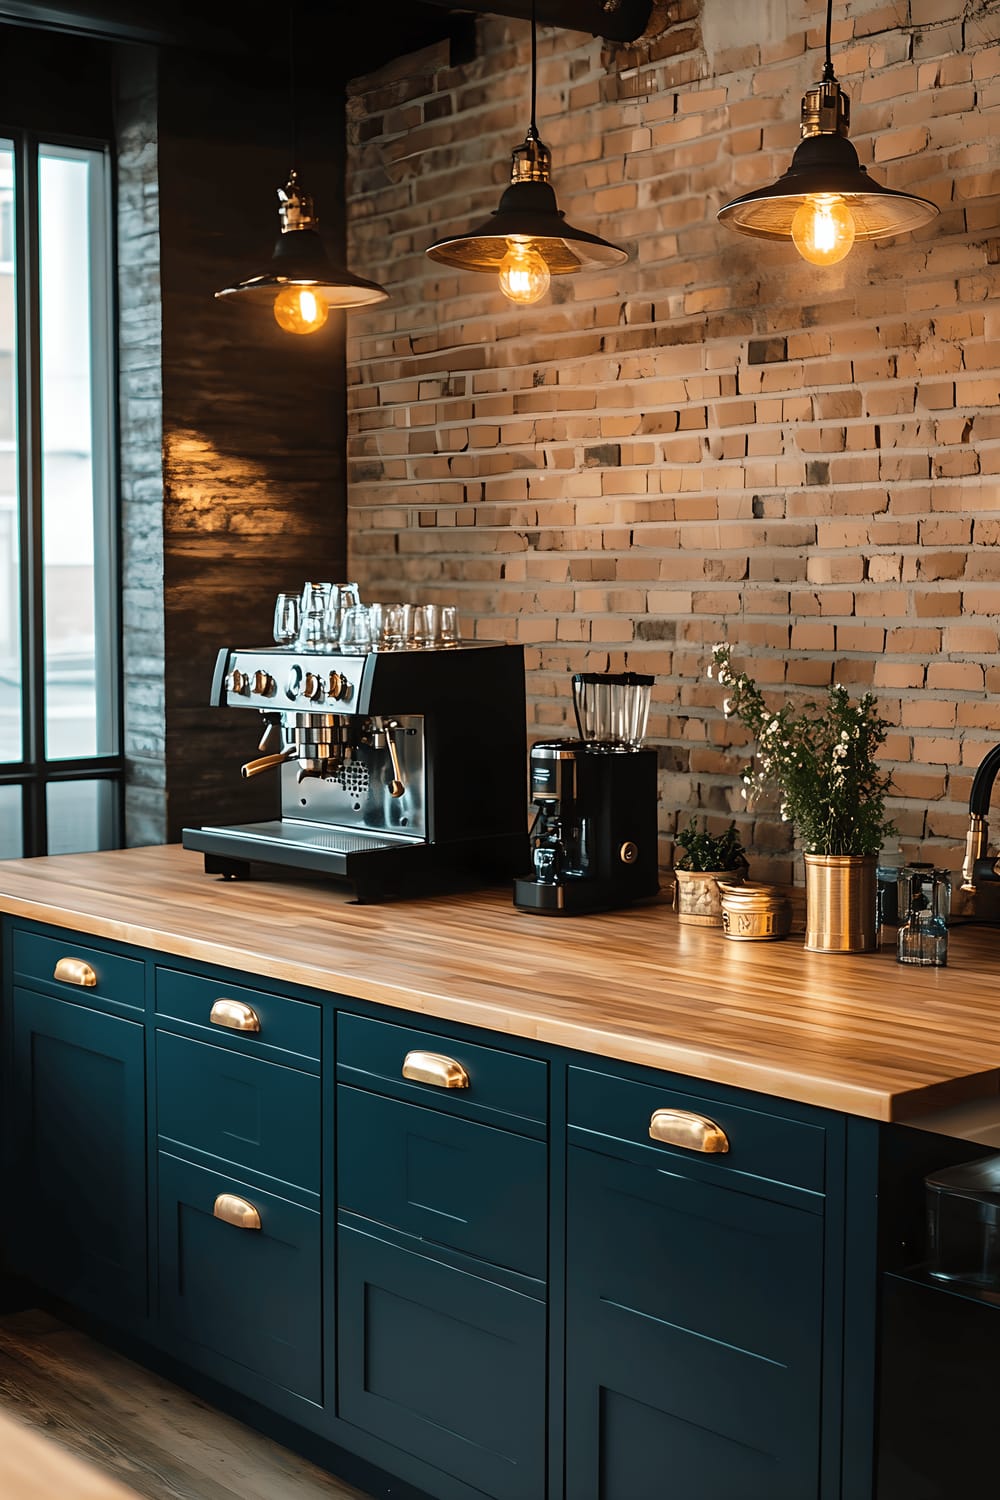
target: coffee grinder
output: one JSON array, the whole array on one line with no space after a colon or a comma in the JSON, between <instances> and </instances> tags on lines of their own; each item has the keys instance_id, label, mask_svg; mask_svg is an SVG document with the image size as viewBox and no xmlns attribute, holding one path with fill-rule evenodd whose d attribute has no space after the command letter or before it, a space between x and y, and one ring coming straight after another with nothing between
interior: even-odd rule
<instances>
[{"instance_id":1,"label":"coffee grinder","mask_svg":"<svg viewBox=\"0 0 1000 1500\"><path fill-rule=\"evenodd\" d=\"M615 674L581 673L573 677L574 706L580 739L538 742L530 751L530 798L537 812L530 832L533 872L514 881L514 905L523 910L554 915L567 915L613 909L655 895L659 889L657 855L657 754L643 746L653 677L631 673Z\"/></svg>"}]
</instances>

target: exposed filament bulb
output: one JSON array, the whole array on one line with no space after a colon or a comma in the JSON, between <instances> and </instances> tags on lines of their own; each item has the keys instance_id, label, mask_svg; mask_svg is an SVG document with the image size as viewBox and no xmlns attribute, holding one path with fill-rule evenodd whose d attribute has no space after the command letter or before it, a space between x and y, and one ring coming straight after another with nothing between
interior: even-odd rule
<instances>
[{"instance_id":1,"label":"exposed filament bulb","mask_svg":"<svg viewBox=\"0 0 1000 1500\"><path fill-rule=\"evenodd\" d=\"M855 224L853 214L844 198L836 194L820 194L807 197L796 211L791 224L791 235L798 253L811 264L822 266L835 264L847 256L855 241Z\"/></svg>"},{"instance_id":2,"label":"exposed filament bulb","mask_svg":"<svg viewBox=\"0 0 1000 1500\"><path fill-rule=\"evenodd\" d=\"M530 305L541 299L549 289L551 277L545 260L529 241L508 241L508 248L499 268L499 288L509 300L519 305Z\"/></svg>"}]
</instances>

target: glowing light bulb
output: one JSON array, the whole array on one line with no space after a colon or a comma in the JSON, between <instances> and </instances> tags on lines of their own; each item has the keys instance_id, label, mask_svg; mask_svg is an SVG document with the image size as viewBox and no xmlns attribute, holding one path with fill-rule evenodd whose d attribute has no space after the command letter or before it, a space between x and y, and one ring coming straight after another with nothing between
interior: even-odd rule
<instances>
[{"instance_id":1,"label":"glowing light bulb","mask_svg":"<svg viewBox=\"0 0 1000 1500\"><path fill-rule=\"evenodd\" d=\"M508 241L508 249L499 268L499 288L509 300L520 305L530 305L541 299L548 291L551 279L548 267L543 257L529 242Z\"/></svg>"},{"instance_id":2,"label":"glowing light bulb","mask_svg":"<svg viewBox=\"0 0 1000 1500\"><path fill-rule=\"evenodd\" d=\"M834 194L821 194L807 197L796 211L791 224L792 239L799 254L813 265L826 266L839 262L850 252L855 240L855 225L853 216L844 198Z\"/></svg>"},{"instance_id":3,"label":"glowing light bulb","mask_svg":"<svg viewBox=\"0 0 1000 1500\"><path fill-rule=\"evenodd\" d=\"M327 321L329 309L325 300L308 286L285 287L276 297L273 307L275 320L283 331L301 335L313 333L321 329Z\"/></svg>"}]
</instances>

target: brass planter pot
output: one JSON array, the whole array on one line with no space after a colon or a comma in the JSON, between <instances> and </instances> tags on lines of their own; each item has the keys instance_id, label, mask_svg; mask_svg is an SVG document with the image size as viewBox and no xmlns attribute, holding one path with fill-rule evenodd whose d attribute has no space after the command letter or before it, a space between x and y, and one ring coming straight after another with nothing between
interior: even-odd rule
<instances>
[{"instance_id":1,"label":"brass planter pot","mask_svg":"<svg viewBox=\"0 0 1000 1500\"><path fill-rule=\"evenodd\" d=\"M806 853L804 857L806 870L806 927L804 947L808 950L822 952L861 953L875 951L877 944L876 911L876 855L823 855Z\"/></svg>"},{"instance_id":2,"label":"brass planter pot","mask_svg":"<svg viewBox=\"0 0 1000 1500\"><path fill-rule=\"evenodd\" d=\"M722 909L718 881L738 882L741 877L740 871L729 870L707 871L695 871L675 868L674 906L679 922L683 924L717 927L722 928Z\"/></svg>"}]
</instances>

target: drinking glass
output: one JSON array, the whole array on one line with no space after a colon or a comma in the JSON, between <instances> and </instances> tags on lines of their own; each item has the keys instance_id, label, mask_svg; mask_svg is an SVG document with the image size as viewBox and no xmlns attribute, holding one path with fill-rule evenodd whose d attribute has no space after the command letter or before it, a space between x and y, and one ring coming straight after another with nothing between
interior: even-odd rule
<instances>
[{"instance_id":1,"label":"drinking glass","mask_svg":"<svg viewBox=\"0 0 1000 1500\"><path fill-rule=\"evenodd\" d=\"M277 594L273 620L273 638L276 644L293 644L297 639L300 627L300 596L296 593L281 592Z\"/></svg>"},{"instance_id":2,"label":"drinking glass","mask_svg":"<svg viewBox=\"0 0 1000 1500\"><path fill-rule=\"evenodd\" d=\"M360 604L353 604L344 611L341 622L340 641L341 651L346 654L365 654L369 650L372 640L371 622L368 607Z\"/></svg>"},{"instance_id":3,"label":"drinking glass","mask_svg":"<svg viewBox=\"0 0 1000 1500\"><path fill-rule=\"evenodd\" d=\"M326 614L333 586L327 582L307 582L303 587L300 614L300 627L297 644L300 649L322 649L327 643L326 628Z\"/></svg>"},{"instance_id":4,"label":"drinking glass","mask_svg":"<svg viewBox=\"0 0 1000 1500\"><path fill-rule=\"evenodd\" d=\"M441 615L440 606L433 604L416 605L414 612L413 639L415 644L422 647L433 647L440 641L441 625Z\"/></svg>"},{"instance_id":5,"label":"drinking glass","mask_svg":"<svg viewBox=\"0 0 1000 1500\"><path fill-rule=\"evenodd\" d=\"M400 606L393 604L373 603L368 605L372 644L381 649L393 649L401 644L399 613Z\"/></svg>"},{"instance_id":6,"label":"drinking glass","mask_svg":"<svg viewBox=\"0 0 1000 1500\"><path fill-rule=\"evenodd\" d=\"M457 607L452 605L441 606L440 617L440 640L442 645L446 647L457 646L460 638Z\"/></svg>"}]
</instances>

